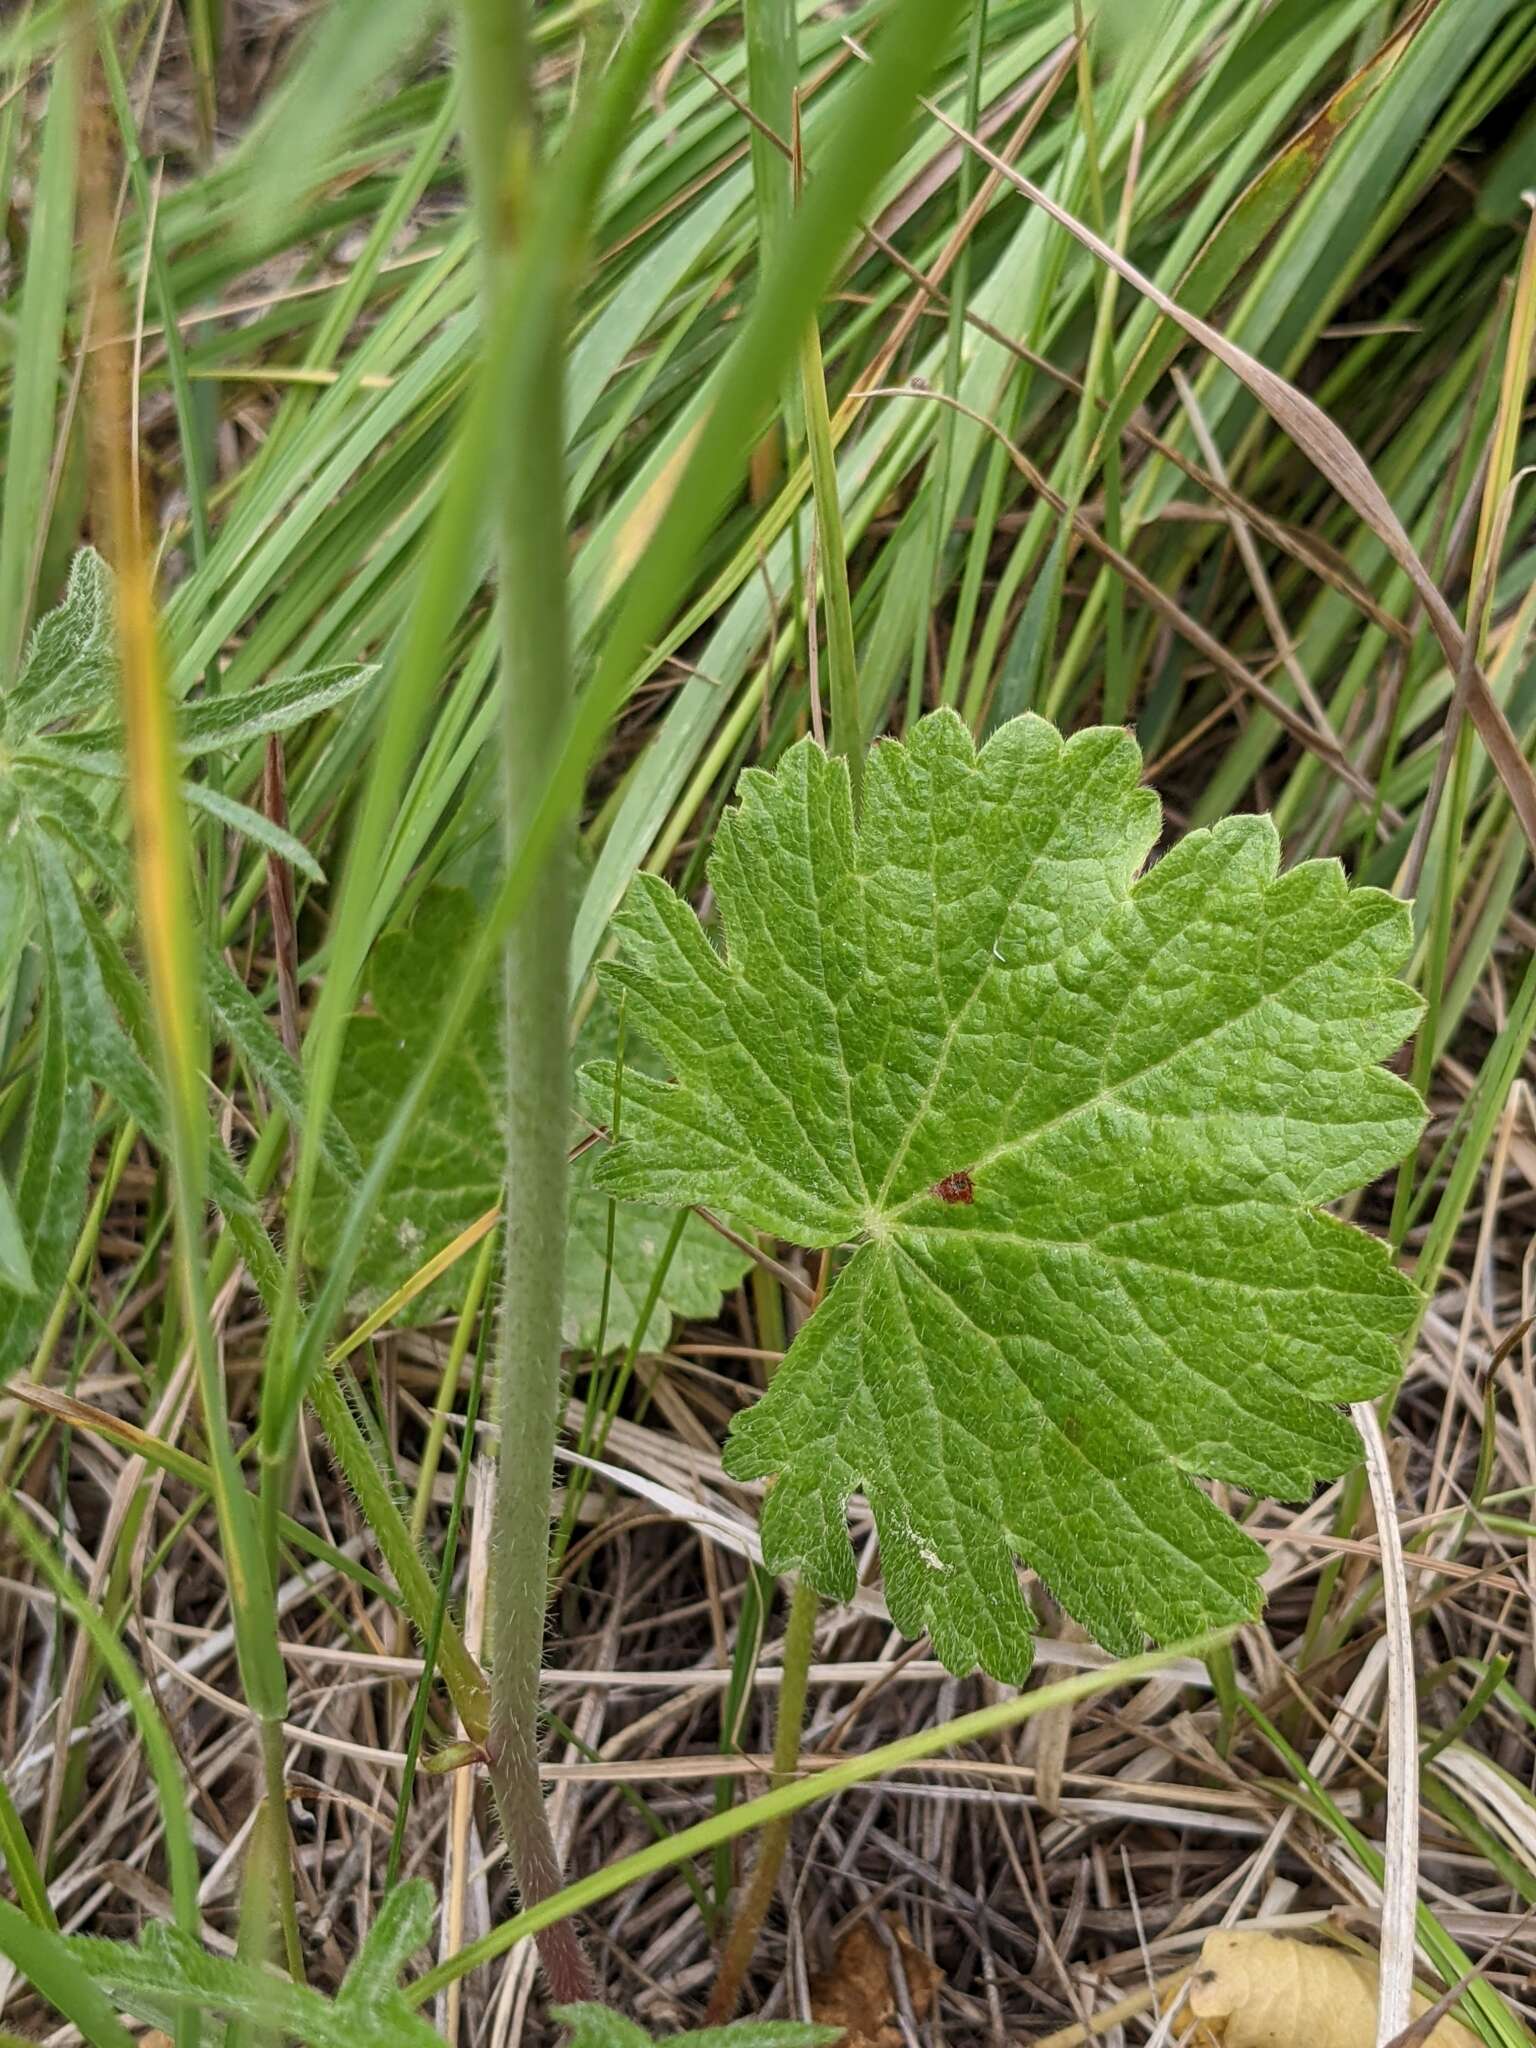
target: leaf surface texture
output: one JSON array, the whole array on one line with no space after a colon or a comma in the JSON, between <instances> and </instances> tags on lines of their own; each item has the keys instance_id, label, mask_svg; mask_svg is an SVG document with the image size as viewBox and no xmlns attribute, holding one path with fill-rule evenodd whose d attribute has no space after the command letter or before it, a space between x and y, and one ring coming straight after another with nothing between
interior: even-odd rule
<instances>
[{"instance_id":1,"label":"leaf surface texture","mask_svg":"<svg viewBox=\"0 0 1536 2048\"><path fill-rule=\"evenodd\" d=\"M1128 733L1094 728L1067 741L1034 716L1006 723L978 754L958 717L941 712L872 750L856 829L845 765L802 741L772 774L750 769L718 833L710 869L725 945L718 952L687 905L656 878L639 876L617 920L624 956L604 973L672 1077L629 1076L622 1139L598 1169L598 1185L630 1199L701 1203L800 1246L853 1248L824 1301L799 1333L765 1396L733 1425L726 1467L738 1479L774 1478L762 1518L766 1558L840 1599L855 1587L845 1505L860 1490L874 1509L890 1611L909 1636L926 1632L947 1665L1021 1681L1031 1662L1031 1621L1014 1565L1021 1558L1105 1647L1119 1655L1254 1614L1265 1553L1212 1502L1201 1479L1294 1499L1356 1460L1356 1436L1339 1407L1390 1387L1416 1296L1379 1241L1322 1209L1399 1160L1423 1124L1418 1096L1380 1065L1415 1024L1418 1000L1396 976L1411 941L1408 909L1381 891L1349 888L1337 862L1312 860L1282 874L1274 825L1246 815L1191 834L1147 866L1162 820ZM591 1105L612 1085L601 1063L586 1077Z\"/></svg>"}]
</instances>

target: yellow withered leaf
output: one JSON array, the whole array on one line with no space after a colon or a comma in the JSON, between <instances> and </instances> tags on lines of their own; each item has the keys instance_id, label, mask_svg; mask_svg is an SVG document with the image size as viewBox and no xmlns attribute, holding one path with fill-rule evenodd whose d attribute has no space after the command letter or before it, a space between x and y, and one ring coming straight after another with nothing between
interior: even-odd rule
<instances>
[{"instance_id":1,"label":"yellow withered leaf","mask_svg":"<svg viewBox=\"0 0 1536 2048\"><path fill-rule=\"evenodd\" d=\"M651 541L671 501L704 423L696 420L641 493L615 537L601 580L600 599L605 605L631 573Z\"/></svg>"},{"instance_id":2,"label":"yellow withered leaf","mask_svg":"<svg viewBox=\"0 0 1536 2048\"><path fill-rule=\"evenodd\" d=\"M1181 2024L1197 2021L1190 2048L1374 2048L1379 1975L1375 1960L1332 1946L1268 1933L1219 1930L1208 1935L1181 2003ZM1454 2019L1445 2016L1437 2022L1420 2048L1479 2048L1476 2035ZM1415 1989L1412 2014L1418 2019L1433 2002Z\"/></svg>"}]
</instances>

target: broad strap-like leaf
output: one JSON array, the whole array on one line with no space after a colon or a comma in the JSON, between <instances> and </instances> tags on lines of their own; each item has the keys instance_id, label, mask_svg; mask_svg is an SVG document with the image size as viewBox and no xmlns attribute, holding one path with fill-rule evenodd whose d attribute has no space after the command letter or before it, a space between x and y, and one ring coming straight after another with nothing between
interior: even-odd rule
<instances>
[{"instance_id":1,"label":"broad strap-like leaf","mask_svg":"<svg viewBox=\"0 0 1536 2048\"><path fill-rule=\"evenodd\" d=\"M391 1177L354 1276L354 1305L372 1309L499 1200L503 1184L505 1070L499 1002L489 989L476 1009L458 1055L427 1101ZM370 1011L352 1019L335 1098L337 1118L366 1165L392 1117L404 1076L424 1057L471 938L477 911L468 891L436 886L423 897L409 926L386 934L375 949L370 972ZM583 1153L570 1169L564 1339L574 1347L620 1349L633 1339L674 1218L668 1208L618 1206L609 1263L610 1200L592 1190L593 1156ZM749 1260L702 1221L688 1219L642 1337L651 1348L667 1342L674 1316L709 1317L718 1312L722 1293L739 1280ZM317 1201L312 1256L326 1264L340 1235L351 1191L326 1182ZM403 1318L420 1321L443 1314L460 1303L471 1265L461 1261L413 1301ZM613 1023L604 1005L582 1028L582 1049L587 1056L613 1047ZM612 1090L599 1115L606 1124L612 1112Z\"/></svg>"},{"instance_id":2,"label":"broad strap-like leaf","mask_svg":"<svg viewBox=\"0 0 1536 2048\"><path fill-rule=\"evenodd\" d=\"M1401 1158L1423 1123L1417 1095L1379 1065L1413 1027L1418 1001L1394 975L1410 945L1407 908L1320 860L1280 873L1278 836L1267 818L1241 817L1190 835L1143 872L1161 817L1127 733L1097 728L1067 741L1033 716L1003 725L978 756L962 722L943 712L872 750L856 829L845 765L802 741L772 775L749 770L717 836L710 872L725 937L723 958L686 905L655 878L639 877L617 921L625 957L604 972L675 1078L629 1078L623 1138L598 1169L598 1184L626 1198L703 1203L805 1247L853 1247L826 1299L797 1336L764 1398L733 1425L726 1466L739 1479L774 1477L762 1520L766 1558L844 1599L856 1582L845 1505L861 1489L875 1510L890 1611L908 1634L927 1632L948 1666L1022 1680L1032 1646L1014 1558L1023 1559L1106 1647L1120 1654L1254 1614L1265 1554L1209 1500L1202 1478L1292 1499L1354 1462L1356 1438L1339 1405L1389 1388L1415 1297L1378 1240L1321 1210ZM601 1066L587 1077L594 1107L610 1082Z\"/></svg>"},{"instance_id":3,"label":"broad strap-like leaf","mask_svg":"<svg viewBox=\"0 0 1536 2048\"><path fill-rule=\"evenodd\" d=\"M0 1266L0 1386L29 1357L65 1277L86 1202L91 1145L90 1090L69 1059L66 1022L55 965L45 948L29 952L34 910L30 869L20 833L0 839L0 990L21 1014L32 1008L36 1029L36 1054L25 1083L25 1138L14 1161L14 1176L0 1175L0 1235L5 1241Z\"/></svg>"},{"instance_id":4,"label":"broad strap-like leaf","mask_svg":"<svg viewBox=\"0 0 1536 2048\"><path fill-rule=\"evenodd\" d=\"M163 1092L142 1048L149 1038L148 996L91 902L75 888L59 847L49 834L34 834L28 848L32 875L42 913L44 936L57 980L71 1073L97 1081L163 1150L169 1143ZM243 1216L255 1224L254 1205L222 1143L213 1142L209 1162L211 1191L226 1217ZM253 1244L242 1246L248 1265L257 1254Z\"/></svg>"},{"instance_id":5,"label":"broad strap-like leaf","mask_svg":"<svg viewBox=\"0 0 1536 2048\"><path fill-rule=\"evenodd\" d=\"M71 1942L49 1925L41 1925L8 1900L0 1896L0 1955L4 1955L44 1997L72 2022L92 2048L134 2048L134 2039L120 2023L112 2005L95 1982L82 1970Z\"/></svg>"},{"instance_id":6,"label":"broad strap-like leaf","mask_svg":"<svg viewBox=\"0 0 1536 2048\"><path fill-rule=\"evenodd\" d=\"M0 1299L11 1293L35 1298L38 1288L29 1254L24 1230L3 1171L0 1171Z\"/></svg>"}]
</instances>

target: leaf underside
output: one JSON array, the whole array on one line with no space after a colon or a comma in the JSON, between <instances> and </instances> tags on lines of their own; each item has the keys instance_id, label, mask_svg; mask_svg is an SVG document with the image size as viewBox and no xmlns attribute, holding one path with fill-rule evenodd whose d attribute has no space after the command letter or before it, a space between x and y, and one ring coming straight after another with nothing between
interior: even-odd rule
<instances>
[{"instance_id":1,"label":"leaf underside","mask_svg":"<svg viewBox=\"0 0 1536 2048\"><path fill-rule=\"evenodd\" d=\"M504 1071L499 1004L492 989L479 1004L452 1067L427 1100L390 1180L354 1275L354 1306L372 1309L501 1198L504 1167ZM352 1018L335 1100L337 1117L363 1161L370 1159L391 1119L405 1077L425 1055L474 930L477 913L468 891L438 886L426 892L409 927L384 935L373 955L370 1011ZM671 1209L618 1207L605 1321L603 1309L610 1201L591 1187L595 1159L586 1152L571 1165L564 1340L582 1349L627 1347L633 1339L672 1225ZM668 1342L674 1316L704 1318L718 1313L722 1294L740 1279L748 1258L701 1221L688 1220L641 1340L652 1349ZM400 1319L418 1322L441 1316L462 1302L471 1262L463 1260L413 1300ZM344 1224L350 1190L331 1181L318 1201L313 1252L326 1264ZM582 1029L582 1052L613 1051L614 1027L605 1004ZM632 1079L633 1040L626 1054L625 1095ZM598 1114L605 1125L612 1113L611 1089Z\"/></svg>"},{"instance_id":2,"label":"leaf underside","mask_svg":"<svg viewBox=\"0 0 1536 2048\"><path fill-rule=\"evenodd\" d=\"M874 1510L891 1615L908 1635L927 1633L945 1664L1019 1682L1030 1668L1032 1623L1014 1563L1023 1559L1106 1648L1119 1654L1254 1615L1265 1553L1208 1498L1200 1479L1293 1499L1355 1462L1356 1436L1338 1406L1390 1388L1416 1297L1380 1242L1321 1210L1402 1158L1423 1125L1419 1097L1379 1064L1414 1027L1419 1001L1395 976L1411 944L1408 909L1381 891L1349 888L1337 862L1309 861L1282 875L1272 822L1243 816L1190 835L1147 868L1161 816L1128 733L1094 728L1067 741L1034 716L1003 725L978 755L961 720L944 712L872 750L856 829L845 764L802 741L772 774L747 771L709 866L726 943L722 958L684 902L655 878L639 876L616 922L624 957L603 972L676 1078L628 1077L623 1141L602 1160L597 1184L625 1198L702 1203L804 1247L853 1247L823 1304L800 1331L765 1396L733 1425L725 1464L737 1479L775 1478L762 1515L765 1556L837 1599L855 1589L846 1503L861 1490ZM595 1104L612 1082L600 1063L584 1081Z\"/></svg>"}]
</instances>

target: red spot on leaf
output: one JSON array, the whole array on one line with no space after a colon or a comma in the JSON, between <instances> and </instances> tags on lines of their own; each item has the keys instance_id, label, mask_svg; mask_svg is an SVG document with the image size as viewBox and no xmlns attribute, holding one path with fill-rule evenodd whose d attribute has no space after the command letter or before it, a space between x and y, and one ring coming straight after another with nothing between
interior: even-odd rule
<instances>
[{"instance_id":1,"label":"red spot on leaf","mask_svg":"<svg viewBox=\"0 0 1536 2048\"><path fill-rule=\"evenodd\" d=\"M934 1185L932 1191L939 1199L947 1204L972 1204L974 1197L974 1185L969 1173L963 1170L948 1175Z\"/></svg>"}]
</instances>

